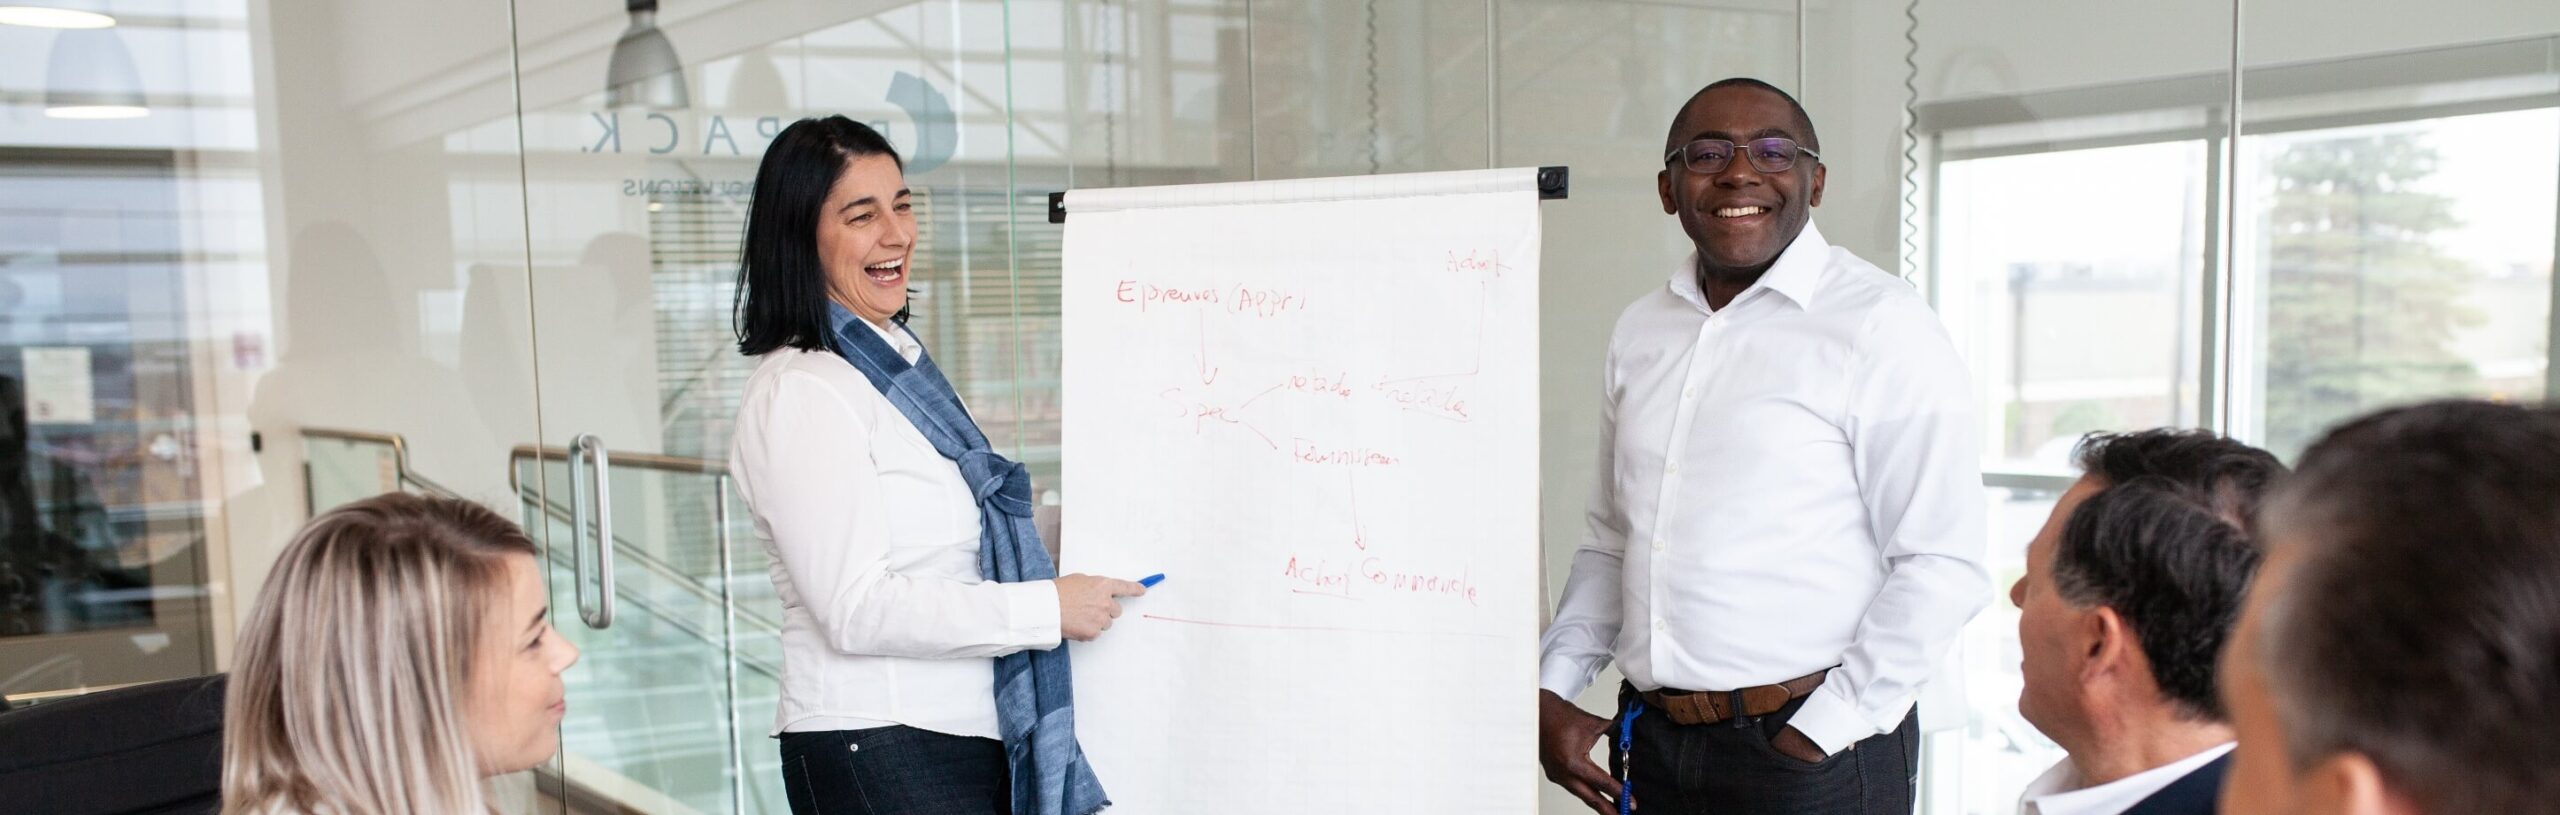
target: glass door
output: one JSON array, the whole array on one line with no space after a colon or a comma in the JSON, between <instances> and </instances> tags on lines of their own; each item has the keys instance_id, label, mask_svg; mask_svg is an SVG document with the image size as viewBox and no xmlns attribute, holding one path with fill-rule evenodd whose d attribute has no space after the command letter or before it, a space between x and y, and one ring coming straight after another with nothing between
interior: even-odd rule
<instances>
[{"instance_id":1,"label":"glass door","mask_svg":"<svg viewBox=\"0 0 2560 815\"><path fill-rule=\"evenodd\" d=\"M0 23L0 693L16 704L130 684L214 674L233 662L232 641L282 547L306 517L337 504L394 489L455 496L513 510L506 465L509 444L535 439L534 365L512 44L505 2L422 5L391 0L121 0L34 4L66 14L13 16ZM542 809L537 771L500 779L493 785L506 812Z\"/></svg>"},{"instance_id":2,"label":"glass door","mask_svg":"<svg viewBox=\"0 0 2560 815\"><path fill-rule=\"evenodd\" d=\"M165 114L254 144L249 178L218 189L251 219L246 231L266 250L243 275L224 252L208 252L208 322L197 358L212 371L242 371L213 392L246 420L225 426L234 451L249 462L228 511L235 607L245 611L278 552L302 520L343 500L393 490L459 497L514 515L516 503L506 468L510 445L536 438L535 367L519 130L511 88L518 82L505 2L486 0L430 6L388 0L269 0L232 9L248 38L239 92L255 94L256 107L234 119L183 105ZM499 777L490 785L502 812L561 811L550 767Z\"/></svg>"},{"instance_id":3,"label":"glass door","mask_svg":"<svg viewBox=\"0 0 2560 815\"><path fill-rule=\"evenodd\" d=\"M668 7L632 0L618 14L564 17L518 8L519 49L527 55L615 40L610 52L527 70L523 82L532 302L541 375L541 440L516 451L515 470L527 524L548 531L556 618L586 656L572 669L561 765L571 795L594 794L642 812L787 813L772 730L780 680L779 607L745 509L728 486L725 469L734 409L753 362L738 355L730 314L751 185L766 144L798 118L842 114L882 129L905 155L923 229L913 271L918 331L954 376L1010 383L1014 362L1007 236L1005 3L982 0L840 7L717 1ZM967 392L987 405L1014 406L1014 393Z\"/></svg>"}]
</instances>

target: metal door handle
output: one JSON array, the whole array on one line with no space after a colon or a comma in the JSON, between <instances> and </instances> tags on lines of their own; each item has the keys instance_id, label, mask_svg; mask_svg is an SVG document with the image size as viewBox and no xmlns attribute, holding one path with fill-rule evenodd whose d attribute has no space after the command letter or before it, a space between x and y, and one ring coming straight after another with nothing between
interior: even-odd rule
<instances>
[{"instance_id":1,"label":"metal door handle","mask_svg":"<svg viewBox=\"0 0 2560 815\"><path fill-rule=\"evenodd\" d=\"M601 439L593 434L580 434L574 438L567 457L573 532L572 536L575 594L580 618L591 629L602 630L611 627L614 615L614 545L609 478L609 456ZM597 553L597 597L591 602L589 592L587 549L588 509L585 488L592 488L595 507L595 549ZM592 473L585 465L592 459Z\"/></svg>"}]
</instances>

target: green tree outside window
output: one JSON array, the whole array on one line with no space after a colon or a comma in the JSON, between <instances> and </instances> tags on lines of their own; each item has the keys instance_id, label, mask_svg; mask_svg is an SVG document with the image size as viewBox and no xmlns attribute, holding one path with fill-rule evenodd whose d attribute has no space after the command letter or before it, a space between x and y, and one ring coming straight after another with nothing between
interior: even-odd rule
<instances>
[{"instance_id":1,"label":"green tree outside window","mask_svg":"<svg viewBox=\"0 0 2560 815\"><path fill-rule=\"evenodd\" d=\"M2477 273L2432 244L2433 233L2458 225L2449 197L2419 190L2418 184L2437 170L2438 154L2413 134L2380 134L2302 142L2289 146L2273 160L2274 192L2267 220L2266 445L2289 459L2336 422L2381 406L2476 389L2480 373L2452 347L2456 332L2483 324L2486 317L2463 302Z\"/></svg>"}]
</instances>

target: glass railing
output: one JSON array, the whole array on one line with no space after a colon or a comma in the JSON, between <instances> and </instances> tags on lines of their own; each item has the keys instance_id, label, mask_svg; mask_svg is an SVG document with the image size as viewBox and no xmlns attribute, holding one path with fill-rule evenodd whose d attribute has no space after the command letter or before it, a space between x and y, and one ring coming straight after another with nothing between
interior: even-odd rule
<instances>
[{"instance_id":1,"label":"glass railing","mask_svg":"<svg viewBox=\"0 0 2560 815\"><path fill-rule=\"evenodd\" d=\"M511 452L510 468L522 523L546 548L558 628L585 652L565 676L571 703L563 727L563 778L581 800L609 801L615 811L658 813L786 813L778 753L765 739L779 695L781 607L768 578L762 547L734 544L754 539L724 466L712 461L608 451L604 472L611 508L610 524L596 524L592 508L573 505L568 453L560 448L521 446ZM310 428L303 430L309 505L314 512L391 490L451 496L455 493L408 468L406 444L393 434ZM587 515L585 534L611 529L613 612L608 624L596 628L580 615L579 581L594 592L601 560L591 538L578 537L582 509ZM584 576L575 541L588 546ZM587 607L603 605L590 594Z\"/></svg>"},{"instance_id":2,"label":"glass railing","mask_svg":"<svg viewBox=\"0 0 2560 815\"><path fill-rule=\"evenodd\" d=\"M738 543L752 540L751 527L725 468L718 461L605 451L601 502L594 484L572 484L595 476L565 448L519 446L510 462L526 526L546 530L559 627L587 654L566 676L572 705L563 726L564 751L601 771L604 782L570 776L594 786L625 782L650 791L672 805L699 812L787 813L778 756L764 737L779 697L781 605L768 579L763 549ZM611 607L595 598L608 557L594 547L597 534L610 528ZM591 593L581 608L580 583Z\"/></svg>"}]
</instances>

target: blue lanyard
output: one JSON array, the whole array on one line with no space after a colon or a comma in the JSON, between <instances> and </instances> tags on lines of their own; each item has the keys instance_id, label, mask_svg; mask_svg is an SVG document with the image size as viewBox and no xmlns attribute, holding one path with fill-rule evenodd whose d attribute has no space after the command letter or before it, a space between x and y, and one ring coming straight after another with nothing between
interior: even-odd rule
<instances>
[{"instance_id":1,"label":"blue lanyard","mask_svg":"<svg viewBox=\"0 0 2560 815\"><path fill-rule=\"evenodd\" d=\"M1631 697L1625 712L1620 720L1617 746L1620 757L1620 775L1621 793L1617 801L1619 815L1632 815L1633 807L1632 756L1632 731L1636 718L1646 710L1640 699Z\"/></svg>"}]
</instances>

